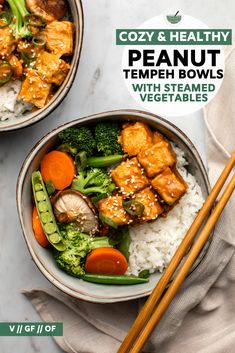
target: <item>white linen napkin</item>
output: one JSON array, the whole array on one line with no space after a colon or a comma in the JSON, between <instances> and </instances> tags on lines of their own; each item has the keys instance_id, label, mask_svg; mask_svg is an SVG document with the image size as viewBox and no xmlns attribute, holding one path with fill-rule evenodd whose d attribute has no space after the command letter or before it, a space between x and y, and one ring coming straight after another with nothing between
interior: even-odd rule
<instances>
[{"instance_id":1,"label":"white linen napkin","mask_svg":"<svg viewBox=\"0 0 235 353\"><path fill-rule=\"evenodd\" d=\"M150 353L229 353L235 351L235 253L235 199L233 195L217 225L209 250L201 263L185 281L143 351ZM56 342L65 352L74 353L112 353L116 352L138 312L139 306L143 304L144 300L135 301L113 304L93 304L73 299L57 290L32 289L23 291L40 315L44 321L64 321L64 337L55 337ZM212 186L223 168L228 158L235 148L235 47L232 47L226 58L226 68L225 77L221 88L212 102L208 104L204 111L207 128L206 145L210 179Z\"/></svg>"}]
</instances>

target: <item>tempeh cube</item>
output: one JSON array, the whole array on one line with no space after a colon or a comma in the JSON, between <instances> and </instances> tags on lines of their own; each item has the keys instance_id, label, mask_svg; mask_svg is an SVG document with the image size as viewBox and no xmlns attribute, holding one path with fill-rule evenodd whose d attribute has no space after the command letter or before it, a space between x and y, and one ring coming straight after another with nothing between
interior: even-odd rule
<instances>
[{"instance_id":1,"label":"tempeh cube","mask_svg":"<svg viewBox=\"0 0 235 353\"><path fill-rule=\"evenodd\" d=\"M43 30L43 35L45 35L46 39L46 47L51 53L56 55L60 57L64 55L72 55L73 51L73 40L74 24L68 21L53 21L47 25L44 31Z\"/></svg>"},{"instance_id":2,"label":"tempeh cube","mask_svg":"<svg viewBox=\"0 0 235 353\"><path fill-rule=\"evenodd\" d=\"M151 183L153 187L159 194L167 204L172 205L186 192L187 188L187 184L179 174L178 172L174 173L170 168L166 168L162 173L158 175L153 179Z\"/></svg>"},{"instance_id":3,"label":"tempeh cube","mask_svg":"<svg viewBox=\"0 0 235 353\"><path fill-rule=\"evenodd\" d=\"M165 141L163 142L168 142L162 134L157 131L154 131L153 136L153 144L158 144L156 143L161 142Z\"/></svg>"},{"instance_id":4,"label":"tempeh cube","mask_svg":"<svg viewBox=\"0 0 235 353\"><path fill-rule=\"evenodd\" d=\"M164 211L157 198L157 195L148 187L135 194L133 200L135 200L143 204L145 208L144 209L143 214L137 219L142 223L155 219Z\"/></svg>"},{"instance_id":5,"label":"tempeh cube","mask_svg":"<svg viewBox=\"0 0 235 353\"><path fill-rule=\"evenodd\" d=\"M98 202L98 206L99 212L103 213L106 217L110 218L113 221L118 225L124 225L129 223L130 221L130 217L123 207L123 199L121 196L115 195L117 196L110 196L104 199L102 199Z\"/></svg>"},{"instance_id":6,"label":"tempeh cube","mask_svg":"<svg viewBox=\"0 0 235 353\"><path fill-rule=\"evenodd\" d=\"M35 70L30 70L27 74L26 78L23 83L18 98L23 100L34 105L38 108L42 108L46 105L47 99L50 93L51 89L51 84L49 84L43 81Z\"/></svg>"},{"instance_id":7,"label":"tempeh cube","mask_svg":"<svg viewBox=\"0 0 235 353\"><path fill-rule=\"evenodd\" d=\"M67 75L70 68L70 65L68 64L57 56L53 54L46 52L44 52L37 61L36 64L36 68L40 76L45 82L61 86Z\"/></svg>"},{"instance_id":8,"label":"tempeh cube","mask_svg":"<svg viewBox=\"0 0 235 353\"><path fill-rule=\"evenodd\" d=\"M15 49L16 45L16 41L13 35L13 31L11 27L7 26L8 27L0 28L0 56L2 59L6 59Z\"/></svg>"},{"instance_id":9,"label":"tempeh cube","mask_svg":"<svg viewBox=\"0 0 235 353\"><path fill-rule=\"evenodd\" d=\"M135 157L122 163L112 171L112 177L115 183L120 189L123 195L127 196L131 195L147 186L149 182L147 178L144 174L144 172L141 168L136 157Z\"/></svg>"},{"instance_id":10,"label":"tempeh cube","mask_svg":"<svg viewBox=\"0 0 235 353\"><path fill-rule=\"evenodd\" d=\"M119 141L121 144L123 148L124 152L125 152L130 156L135 156L142 150L147 148L152 144L152 140L153 134L149 127L143 123L139 122L134 123L136 124L127 124L122 131L120 138L119 136Z\"/></svg>"},{"instance_id":11,"label":"tempeh cube","mask_svg":"<svg viewBox=\"0 0 235 353\"><path fill-rule=\"evenodd\" d=\"M161 141L163 142L157 142L159 143L153 145L149 148L140 152L137 157L140 164L142 165L146 172L147 176L151 178L155 177L158 173L162 172L165 168L170 167L171 167L175 164L176 160L175 159L175 155L170 146L168 142Z\"/></svg>"},{"instance_id":12,"label":"tempeh cube","mask_svg":"<svg viewBox=\"0 0 235 353\"><path fill-rule=\"evenodd\" d=\"M8 59L13 71L13 77L14 79L19 78L21 78L23 74L23 68L22 64L18 58L14 55L11 55Z\"/></svg>"}]
</instances>

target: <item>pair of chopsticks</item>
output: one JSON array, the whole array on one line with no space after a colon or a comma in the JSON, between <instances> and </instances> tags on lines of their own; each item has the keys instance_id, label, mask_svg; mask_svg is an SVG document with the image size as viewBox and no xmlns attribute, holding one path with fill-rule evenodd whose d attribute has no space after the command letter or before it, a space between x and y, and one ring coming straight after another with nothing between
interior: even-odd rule
<instances>
[{"instance_id":1,"label":"pair of chopsticks","mask_svg":"<svg viewBox=\"0 0 235 353\"><path fill-rule=\"evenodd\" d=\"M229 199L235 188L235 173L232 177L215 207L196 240L196 235L206 219L227 179L235 164L235 152L234 152L207 198L203 206L199 212L167 267L160 280L149 297L136 319L130 330L117 352L118 353L136 353L140 352L146 342L154 329L166 311L174 297L177 291L187 275L191 267L202 249ZM174 278L167 290L166 288L180 263L191 245L191 248ZM166 289L165 294L163 294Z\"/></svg>"}]
</instances>

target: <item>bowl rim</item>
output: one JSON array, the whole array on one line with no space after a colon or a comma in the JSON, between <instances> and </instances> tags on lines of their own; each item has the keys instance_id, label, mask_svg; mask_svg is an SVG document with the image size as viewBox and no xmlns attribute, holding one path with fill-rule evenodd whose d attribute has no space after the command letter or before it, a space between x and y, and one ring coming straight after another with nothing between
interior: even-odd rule
<instances>
[{"instance_id":1,"label":"bowl rim","mask_svg":"<svg viewBox=\"0 0 235 353\"><path fill-rule=\"evenodd\" d=\"M73 57L73 65L70 70L66 78L64 83L60 86L52 99L52 101L43 108L39 109L33 114L29 113L29 118L23 121L20 120L8 125L2 127L0 121L0 134L6 132L12 132L20 130L35 124L40 121L44 120L46 118L61 104L68 94L73 85L77 72L80 60L84 37L84 12L83 7L82 0L70 0L73 2L78 20L78 26L77 30L78 34L77 39L77 47L75 50ZM74 15L71 11L73 19Z\"/></svg>"},{"instance_id":2,"label":"bowl rim","mask_svg":"<svg viewBox=\"0 0 235 353\"><path fill-rule=\"evenodd\" d=\"M140 294L123 296L118 298L108 296L108 297L84 293L80 290L79 292L67 284L63 284L53 275L50 272L38 257L28 241L24 227L21 203L22 190L25 180L26 173L29 166L36 155L45 144L47 142L65 128L93 120L110 116L129 115L134 118L149 117L158 120L165 127L169 130L169 127L179 136L182 141L187 143L196 159L199 168L204 178L207 191L208 193L210 189L210 184L205 166L194 144L184 132L174 124L158 115L145 111L133 109L119 109L93 114L75 119L71 121L62 124L52 130L42 137L31 149L23 162L18 175L16 186L16 202L18 215L22 232L31 257L40 271L49 282L66 294L77 299L81 299L93 303L101 303L105 304L124 301L131 300L147 296L153 291L148 289ZM198 263L191 270L188 275L189 276L200 264L207 252L210 243L209 243Z\"/></svg>"}]
</instances>

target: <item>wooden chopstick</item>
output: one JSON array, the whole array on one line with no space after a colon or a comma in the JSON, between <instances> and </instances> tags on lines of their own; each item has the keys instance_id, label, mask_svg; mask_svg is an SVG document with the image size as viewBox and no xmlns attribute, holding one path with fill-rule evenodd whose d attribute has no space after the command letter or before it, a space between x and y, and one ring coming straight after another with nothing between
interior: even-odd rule
<instances>
[{"instance_id":1,"label":"wooden chopstick","mask_svg":"<svg viewBox=\"0 0 235 353\"><path fill-rule=\"evenodd\" d=\"M199 212L184 238L167 267L161 278L153 291L146 302L124 340L116 353L125 353L129 352L136 339L139 335L144 325L149 319L157 303L161 297L167 285L178 266L179 265L187 250L192 243L198 231L204 222L216 199L223 186L235 164L235 152L234 152L207 198L203 206Z\"/></svg>"},{"instance_id":2,"label":"wooden chopstick","mask_svg":"<svg viewBox=\"0 0 235 353\"><path fill-rule=\"evenodd\" d=\"M212 213L201 232L199 236L193 245L178 272L155 310L146 325L141 332L134 345L130 350L130 353L139 353L144 345L151 334L153 330L167 309L174 297L177 291L187 275L191 267L201 251L216 223L235 188L235 173L227 186L219 201L212 212Z\"/></svg>"}]
</instances>

